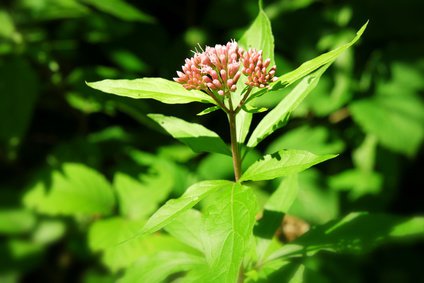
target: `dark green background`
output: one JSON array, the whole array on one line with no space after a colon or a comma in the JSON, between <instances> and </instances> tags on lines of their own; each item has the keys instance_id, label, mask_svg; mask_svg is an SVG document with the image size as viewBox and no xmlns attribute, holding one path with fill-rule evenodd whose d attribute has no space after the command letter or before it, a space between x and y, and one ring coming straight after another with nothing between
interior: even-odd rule
<instances>
[{"instance_id":1,"label":"dark green background","mask_svg":"<svg viewBox=\"0 0 424 283\"><path fill-rule=\"evenodd\" d=\"M79 162L95 168L110 179L122 160L119 148L130 145L155 154L159 147L175 143L146 117L146 113L162 113L205 124L228 140L226 120L221 112L198 118L195 114L203 110L203 105L162 105L154 101L135 101L104 94L88 88L84 82L112 78L162 77L170 80L196 45L212 45L239 38L257 14L257 1L218 0L214 1L126 1L149 16L132 17L128 12L104 11L82 0L14 0L0 3L0 152L0 210L22 207L21 199L29 185L43 168L66 161ZM264 6L273 26L278 74L288 72L306 60L351 39L357 29L369 19L369 25L359 44L349 51L350 61L332 67L316 91L316 98L308 99L285 129L270 137L258 150L263 151L284 133L306 125L325 128L326 137L317 139L324 145L336 141L343 145L334 149L342 155L329 163L319 167L321 187L331 186L331 177L357 167L351 155L360 146L366 135L375 135L377 139L374 172L380 176L381 184L375 194L368 190L354 198L349 193L354 181L350 180L336 187L340 216L352 211L384 212L407 216L423 214L423 201L420 197L424 184L424 157L422 147L424 125L422 96L424 91L424 3L420 0L397 1L393 0L309 1L264 1ZM9 253L8 241L15 238L26 238L29 234L0 234L0 282L98 282L102 279L87 279L87 271L95 270L106 283L110 279L95 255L90 252L85 242L86 232L70 218L60 217L67 227L66 232L60 239L38 251L19 257ZM349 282L417 282L424 279L422 272L423 245L417 241L384 246L366 254L352 256L323 254L308 262L320 275L307 280L314 282ZM116 140L100 145L88 142L88 135L115 126L123 130ZM344 98L332 105L326 96L337 84L338 79L346 84L341 90ZM194 173L205 156L201 154L183 166ZM230 179L232 171L220 168L224 171L216 173L217 177ZM318 144L305 144L301 148L327 151ZM281 97L263 99L264 105L273 106ZM198 178L213 178L215 173L207 172L196 172ZM179 195L184 188L174 189L173 195ZM294 148L298 145L296 139L288 144ZM379 114L378 106L384 109L382 118ZM5 16L13 26L5 25ZM385 107L388 98L393 103ZM271 185L263 190L272 190Z\"/></svg>"}]
</instances>

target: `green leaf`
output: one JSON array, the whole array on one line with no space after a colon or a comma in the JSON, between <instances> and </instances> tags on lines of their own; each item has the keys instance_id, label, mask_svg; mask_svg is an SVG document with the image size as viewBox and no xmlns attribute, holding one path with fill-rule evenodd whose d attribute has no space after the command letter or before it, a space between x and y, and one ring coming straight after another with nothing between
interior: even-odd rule
<instances>
[{"instance_id":1,"label":"green leaf","mask_svg":"<svg viewBox=\"0 0 424 283\"><path fill-rule=\"evenodd\" d=\"M150 215L157 209L160 200L157 199L156 188L160 189L164 188L170 191L170 187L167 188L162 186L154 187L147 186L139 181L126 174L119 172L117 172L114 177L114 186L117 192L117 196L119 201L120 214L131 219L141 219Z\"/></svg>"},{"instance_id":2,"label":"green leaf","mask_svg":"<svg viewBox=\"0 0 424 283\"><path fill-rule=\"evenodd\" d=\"M329 63L312 74L306 77L272 110L263 118L253 132L247 144L248 147L254 147L276 130L284 126L287 122L291 114L311 91L315 88L318 83L321 76L329 66Z\"/></svg>"},{"instance_id":3,"label":"green leaf","mask_svg":"<svg viewBox=\"0 0 424 283\"><path fill-rule=\"evenodd\" d=\"M343 151L344 147L344 143L341 139L332 137L332 133L329 128L322 126L318 126L312 127L308 125L305 125L286 132L271 143L266 150L266 153L273 153L283 148L286 149L292 149L305 150L317 154L339 153Z\"/></svg>"},{"instance_id":4,"label":"green leaf","mask_svg":"<svg viewBox=\"0 0 424 283\"><path fill-rule=\"evenodd\" d=\"M95 252L102 251L102 262L113 271L129 266L141 257L146 256L151 256L162 251L191 251L193 250L170 236L159 234L154 234L143 237L136 237L140 226L144 222L139 220L135 221L116 217L107 219L103 219L95 222L90 228L88 235L88 242L91 250Z\"/></svg>"},{"instance_id":5,"label":"green leaf","mask_svg":"<svg viewBox=\"0 0 424 283\"><path fill-rule=\"evenodd\" d=\"M169 282L165 279L174 274L195 269L200 265L204 264L204 259L198 256L193 255L181 252L162 252L149 257L145 257L138 261L131 267L127 269L123 277L117 282L122 283L142 283L146 282L153 283ZM174 280L175 276L173 276Z\"/></svg>"},{"instance_id":6,"label":"green leaf","mask_svg":"<svg viewBox=\"0 0 424 283\"><path fill-rule=\"evenodd\" d=\"M266 203L264 209L284 213L288 213L289 209L295 200L297 196L298 190L297 176L296 174L290 175L285 178L280 184L276 191L272 194Z\"/></svg>"},{"instance_id":7,"label":"green leaf","mask_svg":"<svg viewBox=\"0 0 424 283\"><path fill-rule=\"evenodd\" d=\"M214 132L210 130L199 124L194 123L190 123L178 118L169 116L165 116L160 114L149 114L148 116L156 122L168 132L172 136L188 146L195 152L212 152L224 154L231 155L231 153L227 146L218 135Z\"/></svg>"},{"instance_id":8,"label":"green leaf","mask_svg":"<svg viewBox=\"0 0 424 283\"><path fill-rule=\"evenodd\" d=\"M209 107L202 111L197 114L197 116L202 116L213 112L220 109L220 107L218 106L211 106L213 107Z\"/></svg>"},{"instance_id":9,"label":"green leaf","mask_svg":"<svg viewBox=\"0 0 424 283\"><path fill-rule=\"evenodd\" d=\"M133 21L148 22L150 23L155 21L155 19L122 0L109 0L105 1L101 0L83 0L83 2L89 4L102 11L110 14L120 19L128 21Z\"/></svg>"},{"instance_id":10,"label":"green leaf","mask_svg":"<svg viewBox=\"0 0 424 283\"><path fill-rule=\"evenodd\" d=\"M142 79L126 80L122 79L118 80L104 80L95 82L87 83L87 85L95 89L108 93L136 99L154 99L167 104L183 104L193 102L211 103L215 104L212 98L200 91L194 90L187 90L179 83L160 78L140 78Z\"/></svg>"},{"instance_id":11,"label":"green leaf","mask_svg":"<svg viewBox=\"0 0 424 283\"><path fill-rule=\"evenodd\" d=\"M305 266L303 265L299 265L299 266L293 275L288 283L303 283L304 281L304 276Z\"/></svg>"},{"instance_id":12,"label":"green leaf","mask_svg":"<svg viewBox=\"0 0 424 283\"><path fill-rule=\"evenodd\" d=\"M208 201L203 211L204 234L204 244L206 260L209 265L209 271L204 274L204 278L197 282L215 282L230 283L237 281L238 274L244 258L249 248L248 244L251 237L257 209L256 198L252 189L238 183L220 191L213 195L213 201Z\"/></svg>"},{"instance_id":13,"label":"green leaf","mask_svg":"<svg viewBox=\"0 0 424 283\"><path fill-rule=\"evenodd\" d=\"M405 217L383 214L370 214L364 212L360 213L352 213L339 220L332 221L328 223L314 228L293 242L284 246L269 257L269 260L277 258L284 258L308 255L311 256L322 250L338 253L359 253L368 251L377 246L387 242L411 240L415 238L422 238L424 235L424 217L420 216L414 217Z\"/></svg>"},{"instance_id":14,"label":"green leaf","mask_svg":"<svg viewBox=\"0 0 424 283\"><path fill-rule=\"evenodd\" d=\"M66 228L65 223L61 220L51 219L47 219L41 221L37 226L32 236L32 242L45 245L51 244L56 241L57 241L65 235Z\"/></svg>"},{"instance_id":15,"label":"green leaf","mask_svg":"<svg viewBox=\"0 0 424 283\"><path fill-rule=\"evenodd\" d=\"M236 125L237 141L239 144L243 144L249 132L250 127L252 120L252 113L249 113L243 110L241 110L236 116Z\"/></svg>"},{"instance_id":16,"label":"green leaf","mask_svg":"<svg viewBox=\"0 0 424 283\"><path fill-rule=\"evenodd\" d=\"M60 168L51 170L31 186L24 197L24 205L41 213L52 215L72 215L76 216L80 215L109 214L112 210L115 204L115 200L112 187L104 177L96 171L82 164L72 163L65 163Z\"/></svg>"},{"instance_id":17,"label":"green leaf","mask_svg":"<svg viewBox=\"0 0 424 283\"><path fill-rule=\"evenodd\" d=\"M379 142L386 147L394 151L405 154L412 157L419 149L424 137L424 105L421 100L413 96L379 96L374 98L360 100L351 104L349 108L352 114L353 119L362 127L365 132L376 136Z\"/></svg>"},{"instance_id":18,"label":"green leaf","mask_svg":"<svg viewBox=\"0 0 424 283\"><path fill-rule=\"evenodd\" d=\"M279 177L291 175L303 171L312 166L337 156L329 154L325 155L316 155L306 151L298 150L283 150L273 154L264 156L249 167L239 180L242 181L249 181L270 180Z\"/></svg>"},{"instance_id":19,"label":"green leaf","mask_svg":"<svg viewBox=\"0 0 424 283\"><path fill-rule=\"evenodd\" d=\"M19 234L27 232L31 230L34 226L36 222L36 219L33 213L29 211L20 209L0 209L0 234Z\"/></svg>"},{"instance_id":20,"label":"green leaf","mask_svg":"<svg viewBox=\"0 0 424 283\"><path fill-rule=\"evenodd\" d=\"M271 59L270 67L274 65L274 38L272 33L271 24L267 16L260 6L259 14L258 15L252 24L239 40L238 42L241 46L247 50L249 48L255 48L258 50L263 50L263 57Z\"/></svg>"},{"instance_id":21,"label":"green leaf","mask_svg":"<svg viewBox=\"0 0 424 283\"><path fill-rule=\"evenodd\" d=\"M201 213L197 210L193 209L189 209L173 220L171 223L164 227L164 230L177 239L186 244L200 251L203 251L202 240L202 217Z\"/></svg>"},{"instance_id":22,"label":"green leaf","mask_svg":"<svg viewBox=\"0 0 424 283\"><path fill-rule=\"evenodd\" d=\"M309 61L305 62L296 69L279 77L279 79L274 83L272 88L275 89L282 87L282 85L289 85L319 68L327 64L331 64L335 59L359 40L368 25L367 21L360 29L357 33L353 40L335 49L321 55Z\"/></svg>"},{"instance_id":23,"label":"green leaf","mask_svg":"<svg viewBox=\"0 0 424 283\"><path fill-rule=\"evenodd\" d=\"M319 171L314 168L298 174L298 184L299 188L297 197L291 206L288 212L289 214L300 218L311 224L323 224L339 216L340 196L335 190L330 190L326 184L326 178Z\"/></svg>"},{"instance_id":24,"label":"green leaf","mask_svg":"<svg viewBox=\"0 0 424 283\"><path fill-rule=\"evenodd\" d=\"M346 170L336 175L329 178L329 184L332 189L339 191L347 191L350 200L354 201L366 195L377 195L381 192L383 185L383 176L377 172L371 171L366 171L358 169L349 169L351 170Z\"/></svg>"},{"instance_id":25,"label":"green leaf","mask_svg":"<svg viewBox=\"0 0 424 283\"><path fill-rule=\"evenodd\" d=\"M228 189L233 183L233 182L221 180L213 180L211 181L203 181L195 184L188 188L187 190L180 198L167 201L155 214L153 214L142 229L140 234L147 234L152 233L160 229L168 224L184 212L191 208L204 198L214 191Z\"/></svg>"}]
</instances>

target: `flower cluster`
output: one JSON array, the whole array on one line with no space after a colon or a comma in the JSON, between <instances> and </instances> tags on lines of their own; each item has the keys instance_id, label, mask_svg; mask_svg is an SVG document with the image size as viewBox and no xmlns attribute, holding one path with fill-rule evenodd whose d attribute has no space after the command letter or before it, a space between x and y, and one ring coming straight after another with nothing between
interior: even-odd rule
<instances>
[{"instance_id":1,"label":"flower cluster","mask_svg":"<svg viewBox=\"0 0 424 283\"><path fill-rule=\"evenodd\" d=\"M186 59L181 71L177 71L178 77L173 79L177 82L181 83L185 88L189 90L193 89L216 92L220 95L236 91L236 85L242 73L247 77L246 86L263 88L276 79L275 74L276 66L271 67L269 71L267 69L270 63L270 59L263 60L261 50L251 49L247 51L243 50L234 40L224 45L215 45L215 47L207 47L204 51L195 53L193 57Z\"/></svg>"}]
</instances>

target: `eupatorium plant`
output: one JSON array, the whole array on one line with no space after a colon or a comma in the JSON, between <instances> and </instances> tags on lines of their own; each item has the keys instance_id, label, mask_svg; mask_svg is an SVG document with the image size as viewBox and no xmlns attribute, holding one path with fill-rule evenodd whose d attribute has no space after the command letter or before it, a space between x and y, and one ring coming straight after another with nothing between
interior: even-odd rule
<instances>
[{"instance_id":1,"label":"eupatorium plant","mask_svg":"<svg viewBox=\"0 0 424 283\"><path fill-rule=\"evenodd\" d=\"M192 248L185 251L169 251L153 256L147 260L142 260L126 273L122 281L131 283L136 277L138 282L161 282L171 275L180 276L183 282L249 282L259 281L275 271L285 267L292 257L316 252L319 248L309 251L305 242L283 245L273 238L275 230L297 196L296 174L314 165L332 158L337 155L318 155L302 150L281 150L269 155L265 155L242 171L243 156L275 131L286 124L291 113L316 86L321 76L337 57L356 42L365 30L365 24L352 41L302 64L296 69L277 77L273 51L274 42L269 20L261 8L259 15L240 40L198 50L185 62L174 81L160 78L146 78L131 80L105 80L87 84L93 88L109 93L139 99L154 99L167 104L181 104L195 102L213 105L198 114L205 115L216 110L223 110L229 121L229 145L214 132L199 124L187 122L179 118L157 114L148 115L171 135L197 152L212 152L232 156L235 180L204 180L189 187L181 197L168 201L150 217L135 237L121 244L129 245L138 238L164 229L169 234ZM275 108L267 113L249 135L252 115L265 110L255 106L255 99L263 95L273 95L277 91L293 83L297 83ZM283 177L281 184L263 205L259 206L253 188L258 181L271 180ZM201 210L192 208L203 200ZM276 223L272 215L278 214Z\"/></svg>"}]
</instances>

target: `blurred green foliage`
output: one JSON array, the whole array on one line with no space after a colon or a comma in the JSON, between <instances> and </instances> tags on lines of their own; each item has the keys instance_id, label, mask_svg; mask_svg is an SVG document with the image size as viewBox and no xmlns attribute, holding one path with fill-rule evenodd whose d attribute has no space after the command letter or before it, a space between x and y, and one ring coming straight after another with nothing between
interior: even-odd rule
<instances>
[{"instance_id":1,"label":"blurred green foliage","mask_svg":"<svg viewBox=\"0 0 424 283\"><path fill-rule=\"evenodd\" d=\"M99 93L87 87L84 82L104 79L154 77L172 78L184 59L196 45L223 43L240 36L257 15L257 1L218 0L214 1L34 0L8 0L0 5L0 282L113 282L142 255L154 262L172 260L182 265L190 263L190 259L178 257L179 253L196 249L178 237L178 225L169 228L168 234L157 234L116 246L140 228L148 216L169 198L181 195L194 182L206 179L227 179L232 177L231 158L223 155L194 153L186 146L175 142L147 117L147 113L172 114L194 122L199 120L224 137L228 136L224 116L216 113L198 117L202 105L168 106L152 101L132 100ZM323 235L339 224L335 219L354 211L379 212L370 223L380 223L377 229L386 229L403 217L423 214L423 207L419 192L424 186L423 172L424 106L424 25L421 14L424 9L422 0L396 1L360 1L264 0L264 9L271 21L276 47L275 59L278 75L286 73L301 63L350 40L359 26L369 19L370 24L359 45L343 54L323 76L318 86L295 113L285 130L271 136L259 149L270 153L282 148L307 150L317 154L340 153L338 158L299 175L299 196L288 212L314 225L328 223L308 235L317 243L311 250L326 246ZM420 263L423 241L387 245L365 254L334 255L323 253L309 259L297 269L282 268L281 273L303 275L306 282L418 282L423 279ZM358 221L366 214L348 214L356 220L329 236L353 243L351 251L362 245L368 249L381 241L365 222ZM257 100L262 107L275 106L288 91L283 90ZM279 182L264 182L256 191L261 201L278 187ZM388 239L407 233L409 222L404 222L386 234ZM134 265L125 275L125 283L139 277L141 271ZM251 164L260 156L258 152L250 152L243 165ZM364 243L355 241L358 231L367 236ZM337 238L343 232L352 236L347 239ZM386 218L385 214L397 214L399 218ZM170 254L156 254L165 247Z\"/></svg>"}]
</instances>

